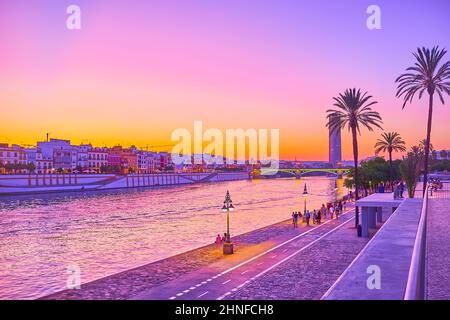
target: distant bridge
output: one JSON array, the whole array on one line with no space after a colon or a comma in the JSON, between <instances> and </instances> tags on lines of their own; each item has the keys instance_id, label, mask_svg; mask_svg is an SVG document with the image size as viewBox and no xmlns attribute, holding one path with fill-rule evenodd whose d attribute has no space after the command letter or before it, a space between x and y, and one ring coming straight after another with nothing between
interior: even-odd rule
<instances>
[{"instance_id":1,"label":"distant bridge","mask_svg":"<svg viewBox=\"0 0 450 320\"><path fill-rule=\"evenodd\" d=\"M278 169L266 168L260 168L260 175L273 175L282 172L290 174L295 177L299 178L304 175L309 173L318 172L333 174L339 178L349 173L350 169L346 168L282 168Z\"/></svg>"}]
</instances>

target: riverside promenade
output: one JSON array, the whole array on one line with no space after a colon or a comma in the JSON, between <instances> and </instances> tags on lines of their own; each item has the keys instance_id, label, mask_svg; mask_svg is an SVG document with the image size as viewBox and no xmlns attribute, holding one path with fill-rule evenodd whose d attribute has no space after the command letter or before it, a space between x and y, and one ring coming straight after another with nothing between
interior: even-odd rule
<instances>
[{"instance_id":1,"label":"riverside promenade","mask_svg":"<svg viewBox=\"0 0 450 320\"><path fill-rule=\"evenodd\" d=\"M236 253L230 256L222 256L221 247L213 244L172 257L81 285L81 289L66 290L41 298L45 299L207 299L241 298L231 296L243 287L255 282L264 275L281 267L293 258L307 261L315 256L316 262L321 259L313 252L318 252L325 248L329 250L322 255L330 257L321 275L328 280L317 279L303 292L308 291L310 297L317 298L328 288L326 283L332 283L365 244L369 240L356 237L353 225L354 214L351 209L338 219L326 220L319 226L313 225L309 227L302 225L294 229L290 219L267 227L234 237ZM342 241L340 232L344 230L348 238ZM328 243L326 239L332 235L336 235ZM339 266L335 266L333 261L339 262ZM273 298L283 299L281 295Z\"/></svg>"},{"instance_id":2,"label":"riverside promenade","mask_svg":"<svg viewBox=\"0 0 450 320\"><path fill-rule=\"evenodd\" d=\"M443 182L443 188L433 192L429 192L428 201L424 202L422 198L422 190L416 190L416 197L412 199L405 199L391 217L354 260L322 298L328 300L355 299L366 300L375 299L392 300L413 299L446 300L450 299L450 220L447 215L450 207L450 181ZM422 243L419 239L426 239Z\"/></svg>"},{"instance_id":3,"label":"riverside promenade","mask_svg":"<svg viewBox=\"0 0 450 320\"><path fill-rule=\"evenodd\" d=\"M422 210L422 198L404 199L393 214L391 208L383 207L381 219L377 219L375 227L370 227L369 237L356 238L356 231L353 226L354 218L354 209L349 210L337 220L326 220L320 225L293 227L291 219L234 237L235 255L223 256L221 246L213 244L81 285L81 289L66 290L41 298L46 299L123 299L144 300L149 299L190 300L317 299L384 299L403 300L410 274ZM449 190L437 192L429 198L428 206L426 260L426 282L426 299L449 299L450 278L449 277L450 226L447 214L450 203ZM375 285L373 279L369 282L374 270L378 270L380 286Z\"/></svg>"}]
</instances>

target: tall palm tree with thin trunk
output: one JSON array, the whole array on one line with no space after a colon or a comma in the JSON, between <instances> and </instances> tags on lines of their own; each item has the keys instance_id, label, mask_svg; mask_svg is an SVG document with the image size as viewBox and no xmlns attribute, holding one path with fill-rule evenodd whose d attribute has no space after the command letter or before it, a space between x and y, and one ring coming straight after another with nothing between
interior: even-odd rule
<instances>
[{"instance_id":1,"label":"tall palm tree with thin trunk","mask_svg":"<svg viewBox=\"0 0 450 320\"><path fill-rule=\"evenodd\" d=\"M381 152L388 152L390 169L389 177L391 188L393 185L393 177L392 154L394 152L405 152L406 150L405 143L402 139L399 133L395 132L382 132L382 139L377 139L375 146L375 151L377 154Z\"/></svg>"},{"instance_id":2,"label":"tall palm tree with thin trunk","mask_svg":"<svg viewBox=\"0 0 450 320\"><path fill-rule=\"evenodd\" d=\"M330 130L332 132L343 129L347 126L352 135L354 166L354 175L355 195L357 201L359 197L358 156L358 148L357 135L360 134L360 127L366 127L369 131L373 131L373 127L377 127L381 129L382 119L378 112L372 110L371 106L376 104L376 101L372 101L372 97L367 92L362 93L360 89L356 90L354 87L353 89L347 89L344 93L340 93L338 97L333 97L334 102L333 106L337 107L336 111L332 109L327 110L327 117L328 121L326 125ZM358 227L359 223L359 211L357 206L355 209L355 227Z\"/></svg>"},{"instance_id":3,"label":"tall palm tree with thin trunk","mask_svg":"<svg viewBox=\"0 0 450 320\"><path fill-rule=\"evenodd\" d=\"M427 138L423 139L419 142L419 148L421 148L425 153L426 143L426 139ZM429 144L429 153L432 153L434 150L434 148L431 142Z\"/></svg>"},{"instance_id":4,"label":"tall palm tree with thin trunk","mask_svg":"<svg viewBox=\"0 0 450 320\"><path fill-rule=\"evenodd\" d=\"M418 93L419 100L426 90L429 96L428 110L427 135L425 145L424 169L423 194L425 194L428 176L428 165L430 149L430 141L432 124L433 104L434 95L436 92L442 104L444 104L444 94L450 95L450 60L438 67L442 59L447 51L436 46L431 49L425 48L418 48L416 53L413 54L416 60L415 65L406 69L407 73L400 75L395 82L398 83L396 97L403 97L404 102L402 108L404 108L408 100L411 104L416 93Z\"/></svg>"}]
</instances>

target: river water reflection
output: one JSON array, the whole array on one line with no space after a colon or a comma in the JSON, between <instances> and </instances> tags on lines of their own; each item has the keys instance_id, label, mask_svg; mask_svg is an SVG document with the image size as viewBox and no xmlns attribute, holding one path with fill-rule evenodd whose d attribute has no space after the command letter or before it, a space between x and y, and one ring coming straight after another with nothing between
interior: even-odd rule
<instances>
[{"instance_id":1,"label":"river water reflection","mask_svg":"<svg viewBox=\"0 0 450 320\"><path fill-rule=\"evenodd\" d=\"M67 266L74 265L80 266L82 283L161 259L214 242L216 234L224 232L226 215L220 211L226 190L229 190L236 210L231 213L231 235L237 235L287 219L293 210L303 210L303 187L306 182L310 195L307 200L309 208L318 208L322 203L335 199L335 179L326 177L311 177L300 179L278 179L226 182L157 189L132 190L95 193L72 193L53 195L20 196L12 198L0 197L0 298L19 298L31 299L65 289L67 278Z\"/></svg>"}]
</instances>

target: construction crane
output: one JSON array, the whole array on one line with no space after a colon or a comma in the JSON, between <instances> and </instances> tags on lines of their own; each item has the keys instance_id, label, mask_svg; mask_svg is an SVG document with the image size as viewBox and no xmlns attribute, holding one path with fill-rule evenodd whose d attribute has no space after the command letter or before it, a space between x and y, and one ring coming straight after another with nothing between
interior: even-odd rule
<instances>
[{"instance_id":1,"label":"construction crane","mask_svg":"<svg viewBox=\"0 0 450 320\"><path fill-rule=\"evenodd\" d=\"M169 144L167 145L153 145L151 146L147 145L146 144L145 149L148 153L149 149L151 150L149 151L153 151L153 149L165 148L166 147L172 147L176 145L174 144Z\"/></svg>"}]
</instances>

